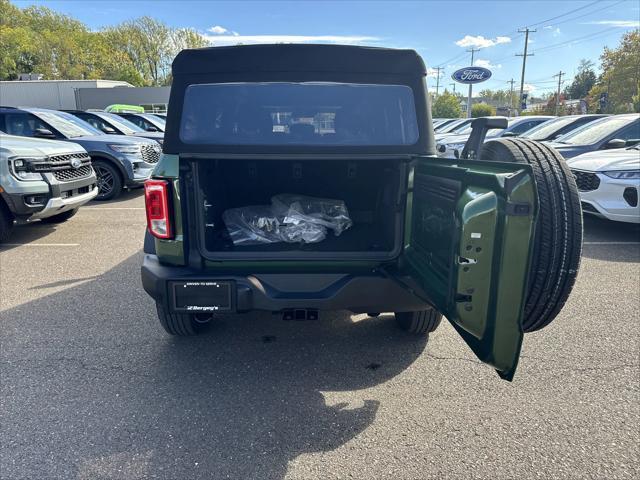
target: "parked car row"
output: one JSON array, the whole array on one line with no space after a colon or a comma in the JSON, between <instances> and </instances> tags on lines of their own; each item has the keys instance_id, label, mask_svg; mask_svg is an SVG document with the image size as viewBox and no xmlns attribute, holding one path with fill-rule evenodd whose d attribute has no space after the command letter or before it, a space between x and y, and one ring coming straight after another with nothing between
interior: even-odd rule
<instances>
[{"instance_id":1,"label":"parked car row","mask_svg":"<svg viewBox=\"0 0 640 480\"><path fill-rule=\"evenodd\" d=\"M640 188L640 114L605 115L597 114L558 117L532 116L509 118L507 129L490 131L486 138L487 141L502 137L517 136L524 139L541 141L555 148L567 162L575 178L580 193L583 212L616 221L640 223L640 207L638 203L638 195ZM471 132L471 125L459 119L438 119L435 128L437 155L447 158L459 158Z\"/></svg>"},{"instance_id":2,"label":"parked car row","mask_svg":"<svg viewBox=\"0 0 640 480\"><path fill-rule=\"evenodd\" d=\"M163 140L164 120L153 115L141 113L112 113L100 111L60 111L37 108L0 107L0 242L7 240L16 222L29 221L38 219L48 223L59 223L71 218L81 206L91 200L109 200L115 198L125 189L142 187L160 158ZM149 126L141 127L142 122L149 122Z\"/></svg>"},{"instance_id":3,"label":"parked car row","mask_svg":"<svg viewBox=\"0 0 640 480\"><path fill-rule=\"evenodd\" d=\"M73 142L82 147L90 157L97 179L98 189L97 200L109 200L115 198L125 189L141 187L150 174L161 153L162 134L157 127L145 130L130 122L120 114L101 112L85 112L79 111L67 112L36 108L0 107L0 130L10 135ZM163 127L164 121L157 117L158 126ZM131 114L139 117L147 114Z\"/></svg>"}]
</instances>

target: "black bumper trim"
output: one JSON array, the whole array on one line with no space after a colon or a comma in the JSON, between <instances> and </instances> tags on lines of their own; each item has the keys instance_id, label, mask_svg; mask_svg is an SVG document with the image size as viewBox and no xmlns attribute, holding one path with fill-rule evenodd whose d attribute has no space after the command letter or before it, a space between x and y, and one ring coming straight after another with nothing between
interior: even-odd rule
<instances>
[{"instance_id":1,"label":"black bumper trim","mask_svg":"<svg viewBox=\"0 0 640 480\"><path fill-rule=\"evenodd\" d=\"M399 282L382 274L373 272L369 274L359 275L327 273L315 275L319 288L315 290L307 288L303 291L295 290L300 286L299 275L295 274L264 275L256 274L243 276L227 275L184 267L165 266L159 263L157 256L148 254L144 258L141 273L143 287L148 294L167 309L174 311L173 300L168 287L170 281L231 281L235 286L231 311L244 312L253 310L278 311L294 308L324 310L347 310L357 313L397 311L415 311L424 309L428 306L423 300L402 287Z\"/></svg>"}]
</instances>

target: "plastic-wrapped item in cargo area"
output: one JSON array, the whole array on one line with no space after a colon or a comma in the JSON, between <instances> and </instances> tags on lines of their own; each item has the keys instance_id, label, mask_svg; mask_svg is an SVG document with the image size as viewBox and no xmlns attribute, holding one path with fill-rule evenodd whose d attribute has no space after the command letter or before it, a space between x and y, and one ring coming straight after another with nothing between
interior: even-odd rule
<instances>
[{"instance_id":1,"label":"plastic-wrapped item in cargo area","mask_svg":"<svg viewBox=\"0 0 640 480\"><path fill-rule=\"evenodd\" d=\"M272 197L272 204L275 210L278 215L284 215L284 221L287 223L299 223L306 222L321 225L332 230L337 237L341 233L352 225L347 208L344 202L340 200L319 198L292 194L280 194Z\"/></svg>"},{"instance_id":2,"label":"plastic-wrapped item in cargo area","mask_svg":"<svg viewBox=\"0 0 640 480\"><path fill-rule=\"evenodd\" d=\"M326 237L328 229L332 229L335 235L339 235L352 225L346 205L341 200L325 199L298 195L282 194L272 197L272 205L262 205L242 207L226 210L223 214L223 219L230 237L234 244L239 246L265 244L281 242L294 243L316 243L321 241Z\"/></svg>"}]
</instances>

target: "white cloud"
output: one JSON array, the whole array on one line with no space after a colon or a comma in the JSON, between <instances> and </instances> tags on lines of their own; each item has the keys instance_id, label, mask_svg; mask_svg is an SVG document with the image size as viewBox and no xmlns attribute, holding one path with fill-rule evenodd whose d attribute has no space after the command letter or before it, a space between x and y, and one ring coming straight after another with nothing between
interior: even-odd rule
<instances>
[{"instance_id":1,"label":"white cloud","mask_svg":"<svg viewBox=\"0 0 640 480\"><path fill-rule=\"evenodd\" d=\"M347 44L359 44L369 42L375 42L379 40L379 37L365 36L314 35L240 35L233 31L231 35L203 35L203 37L213 45L218 45L254 44L295 43L324 43Z\"/></svg>"},{"instance_id":2,"label":"white cloud","mask_svg":"<svg viewBox=\"0 0 640 480\"><path fill-rule=\"evenodd\" d=\"M594 25L606 25L614 27L627 28L640 28L640 20L601 20L599 21L595 21L583 23L583 24Z\"/></svg>"},{"instance_id":3,"label":"white cloud","mask_svg":"<svg viewBox=\"0 0 640 480\"><path fill-rule=\"evenodd\" d=\"M474 65L477 66L489 69L498 69L502 68L502 64L491 64L490 60L478 59L474 61Z\"/></svg>"},{"instance_id":4,"label":"white cloud","mask_svg":"<svg viewBox=\"0 0 640 480\"><path fill-rule=\"evenodd\" d=\"M553 37L557 37L561 35L561 31L559 27L558 27L553 31L552 35Z\"/></svg>"},{"instance_id":5,"label":"white cloud","mask_svg":"<svg viewBox=\"0 0 640 480\"><path fill-rule=\"evenodd\" d=\"M543 25L543 30L549 30L553 28L553 25L545 25L544 27Z\"/></svg>"},{"instance_id":6,"label":"white cloud","mask_svg":"<svg viewBox=\"0 0 640 480\"><path fill-rule=\"evenodd\" d=\"M461 47L465 47L484 48L491 47L500 44L509 43L511 42L511 38L507 36L497 36L495 39L487 38L481 35L475 36L465 35L465 37L455 42L455 44Z\"/></svg>"},{"instance_id":7,"label":"white cloud","mask_svg":"<svg viewBox=\"0 0 640 480\"><path fill-rule=\"evenodd\" d=\"M221 35L229 32L227 29L219 25L216 25L206 30L213 33L217 35Z\"/></svg>"}]
</instances>

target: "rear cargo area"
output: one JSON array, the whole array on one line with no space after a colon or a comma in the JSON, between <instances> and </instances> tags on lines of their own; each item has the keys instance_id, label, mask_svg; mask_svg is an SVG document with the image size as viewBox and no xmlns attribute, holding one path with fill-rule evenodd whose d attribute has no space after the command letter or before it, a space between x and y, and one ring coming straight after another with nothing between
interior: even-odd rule
<instances>
[{"instance_id":1,"label":"rear cargo area","mask_svg":"<svg viewBox=\"0 0 640 480\"><path fill-rule=\"evenodd\" d=\"M245 160L200 159L191 161L197 185L197 202L202 254L209 258L290 258L383 259L395 257L401 248L406 186L406 164L400 159L332 160ZM341 200L347 206L352 225L336 237L331 230L324 239L316 243L287 243L283 242L255 245L236 245L231 239L222 214L228 209L256 205L269 205L273 196L282 194L293 194Z\"/></svg>"}]
</instances>

